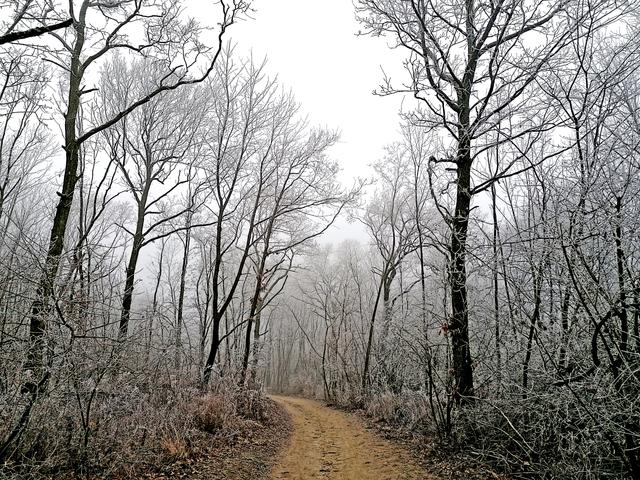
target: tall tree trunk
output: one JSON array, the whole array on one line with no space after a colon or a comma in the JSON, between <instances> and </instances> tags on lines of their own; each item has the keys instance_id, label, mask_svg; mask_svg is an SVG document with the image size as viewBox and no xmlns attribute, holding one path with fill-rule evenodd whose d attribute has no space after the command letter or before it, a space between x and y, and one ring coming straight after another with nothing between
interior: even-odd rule
<instances>
[{"instance_id":1,"label":"tall tree trunk","mask_svg":"<svg viewBox=\"0 0 640 480\"><path fill-rule=\"evenodd\" d=\"M81 56L85 40L85 19L87 7L86 1L80 8L78 21L74 22L76 36L70 62L67 110L64 116L65 154L65 169L63 177L62 190L58 194L59 198L49 238L49 245L43 271L39 280L34 301L31 306L29 333L29 345L25 369L33 371L33 379L25 384L25 388L30 391L35 400L39 390L46 388L45 357L47 347L45 337L48 325L47 318L50 308L50 300L53 294L61 256L64 248L64 239L74 196L75 188L78 178L77 174L80 146L77 141L77 119L80 106L81 84L84 73Z\"/></svg>"},{"instance_id":2,"label":"tall tree trunk","mask_svg":"<svg viewBox=\"0 0 640 480\"><path fill-rule=\"evenodd\" d=\"M135 274L140 251L141 250L142 238L135 235L133 244L126 270L126 279L122 302L121 316L119 326L119 332L118 337L121 341L125 339L128 333L135 280Z\"/></svg>"},{"instance_id":3,"label":"tall tree trunk","mask_svg":"<svg viewBox=\"0 0 640 480\"><path fill-rule=\"evenodd\" d=\"M457 190L455 212L452 222L451 247L451 274L450 278L452 314L449 329L452 344L454 397L458 403L465 399L474 395L473 376L469 341L468 320L466 257L466 246L470 207L471 167L470 140L465 129L461 128L462 133L458 149L457 168ZM466 121L461 121L463 125L468 125L468 112L466 112Z\"/></svg>"},{"instance_id":4,"label":"tall tree trunk","mask_svg":"<svg viewBox=\"0 0 640 480\"><path fill-rule=\"evenodd\" d=\"M323 343L323 348L321 360L321 366L323 382L324 394L324 399L327 401L332 401L332 397L328 379L326 364L326 360L328 347L327 343L329 328L328 322L326 324Z\"/></svg>"},{"instance_id":5,"label":"tall tree trunk","mask_svg":"<svg viewBox=\"0 0 640 480\"><path fill-rule=\"evenodd\" d=\"M161 248L159 256L159 261L158 272L156 278L152 303L152 311L149 319L145 353L145 363L148 363L152 341L154 321L158 310L158 297L163 271L163 265L164 253L166 245L165 239L162 239Z\"/></svg>"},{"instance_id":6,"label":"tall tree trunk","mask_svg":"<svg viewBox=\"0 0 640 480\"><path fill-rule=\"evenodd\" d=\"M252 361L250 377L250 384L253 388L257 386L257 381L256 383L259 359L261 347L260 342L261 335L260 331L261 327L261 312L264 300L261 294L258 299L256 312L254 316L253 341Z\"/></svg>"},{"instance_id":7,"label":"tall tree trunk","mask_svg":"<svg viewBox=\"0 0 640 480\"><path fill-rule=\"evenodd\" d=\"M44 394L48 386L50 375L45 357L50 352L46 336L49 314L61 257L64 249L64 239L74 196L75 188L78 178L77 174L80 147L77 134L77 119L80 108L81 84L84 73L81 56L85 41L85 18L88 5L85 1L80 7L78 21L72 21L75 31L75 42L71 52L67 109L64 115L65 163L62 186L49 238L49 244L44 265L30 310L29 327L29 342L24 370L32 372L21 389L29 395L29 400L19 420L0 447L0 464L4 461L13 442L20 437L29 420L32 409L39 396Z\"/></svg>"},{"instance_id":8,"label":"tall tree trunk","mask_svg":"<svg viewBox=\"0 0 640 480\"><path fill-rule=\"evenodd\" d=\"M207 333L207 326L209 319L209 310L211 302L210 294L210 290L209 279L207 275L205 279L206 285L205 289L204 312L202 315L201 322L201 327L199 343L199 354L198 369L204 368L205 358L206 341Z\"/></svg>"},{"instance_id":9,"label":"tall tree trunk","mask_svg":"<svg viewBox=\"0 0 640 480\"><path fill-rule=\"evenodd\" d=\"M362 393L366 394L370 383L369 374L371 353L372 349L374 334L375 320L383 287L385 273L384 271L380 280L372 314L370 319L368 336L366 349L365 352L364 366L361 381Z\"/></svg>"},{"instance_id":10,"label":"tall tree trunk","mask_svg":"<svg viewBox=\"0 0 640 480\"><path fill-rule=\"evenodd\" d=\"M381 367L381 372L384 376L385 386L390 388L395 392L395 376L390 367L388 346L392 319L391 290L392 283L395 276L395 268L391 267L390 271L386 275L383 282L383 321L379 344L379 355Z\"/></svg>"},{"instance_id":11,"label":"tall tree trunk","mask_svg":"<svg viewBox=\"0 0 640 480\"><path fill-rule=\"evenodd\" d=\"M214 310L213 314L212 329L212 337L210 351L205 364L203 378L203 387L206 387L209 383L215 361L221 342L219 331L222 318L222 314Z\"/></svg>"},{"instance_id":12,"label":"tall tree trunk","mask_svg":"<svg viewBox=\"0 0 640 480\"><path fill-rule=\"evenodd\" d=\"M614 234L616 250L616 257L619 297L621 306L618 315L620 322L621 335L620 340L620 349L622 356L627 356L629 352L628 344L629 336L629 326L628 313L626 305L627 300L625 282L625 257L622 242L622 216L621 212L622 206L622 197L616 197L616 205L615 230Z\"/></svg>"},{"instance_id":13,"label":"tall tree trunk","mask_svg":"<svg viewBox=\"0 0 640 480\"><path fill-rule=\"evenodd\" d=\"M499 301L498 245L499 237L499 230L497 214L495 183L491 185L492 209L493 231L493 286L494 320L494 332L496 367L496 383L499 389L501 385L502 366L501 357L501 337L500 324Z\"/></svg>"},{"instance_id":14,"label":"tall tree trunk","mask_svg":"<svg viewBox=\"0 0 640 480\"><path fill-rule=\"evenodd\" d=\"M126 270L126 274L125 287L123 295L118 337L119 341L125 340L128 332L135 280L135 275L139 254L143 246L144 238L144 229L145 217L151 185L150 172L147 170L147 180L137 205L137 210L136 229L134 233L132 248Z\"/></svg>"},{"instance_id":15,"label":"tall tree trunk","mask_svg":"<svg viewBox=\"0 0 640 480\"><path fill-rule=\"evenodd\" d=\"M562 299L561 308L561 326L562 330L559 353L558 366L563 372L567 367L567 354L569 334L569 312L571 304L571 290L568 283Z\"/></svg>"},{"instance_id":16,"label":"tall tree trunk","mask_svg":"<svg viewBox=\"0 0 640 480\"><path fill-rule=\"evenodd\" d=\"M263 280L262 276L264 271L267 250L263 250L263 257L258 266L258 270L256 273L256 283L253 295L251 301L245 336L244 349L240 377L240 384L244 386L248 369L251 350L251 336L256 318L258 311L260 300Z\"/></svg>"},{"instance_id":17,"label":"tall tree trunk","mask_svg":"<svg viewBox=\"0 0 640 480\"><path fill-rule=\"evenodd\" d=\"M213 319L212 328L212 341L209 354L206 361L203 374L203 388L207 385L210 379L216 356L221 342L219 329L222 318L225 314L233 298L244 270L249 253L256 221L256 216L263 185L261 176L258 183L258 190L249 221L247 236L243 252L235 273L235 277L232 282L228 292L220 292L220 287L224 285L224 280L221 279L221 274L223 267L223 258L222 245L224 209L220 209L218 220L216 223L216 237L214 264L214 269L212 279L212 315ZM223 302L220 304L221 296Z\"/></svg>"},{"instance_id":18,"label":"tall tree trunk","mask_svg":"<svg viewBox=\"0 0 640 480\"><path fill-rule=\"evenodd\" d=\"M123 296L118 338L121 341L125 339L128 333L131 309L135 280L135 274L138 260L144 239L143 235L144 225L144 217L148 192L148 187L143 193L138 208L138 216L136 226L136 230L134 234L132 247L126 270L126 274L125 287Z\"/></svg>"},{"instance_id":19,"label":"tall tree trunk","mask_svg":"<svg viewBox=\"0 0 640 480\"><path fill-rule=\"evenodd\" d=\"M424 351L424 378L425 386L428 391L431 377L429 373L431 360L431 355L429 343L429 336L427 320L426 283L425 259L424 252L424 240L420 215L420 207L418 198L419 180L419 171L415 169L413 190L414 200L414 205L416 220L416 224L418 236L418 255L420 263L421 310L420 315L423 333Z\"/></svg>"},{"instance_id":20,"label":"tall tree trunk","mask_svg":"<svg viewBox=\"0 0 640 480\"><path fill-rule=\"evenodd\" d=\"M534 310L531 316L530 321L529 330L527 338L527 344L525 356L523 363L522 378L523 400L527 400L528 396L529 378L529 370L533 349L533 342L540 318L541 304L542 300L543 268L545 261L545 254L540 261L538 268L533 270L534 296Z\"/></svg>"},{"instance_id":21,"label":"tall tree trunk","mask_svg":"<svg viewBox=\"0 0 640 480\"><path fill-rule=\"evenodd\" d=\"M264 243L256 272L256 283L253 295L251 301L249 316L246 329L244 351L240 380L241 384L245 384L250 352L252 328L255 320L256 313L258 316L263 302L262 293L266 286L264 275L269 254L270 242L276 217L277 209L280 203L282 197L282 193L275 205L265 232L264 239ZM259 326L257 326L257 334L253 336L259 339Z\"/></svg>"},{"instance_id":22,"label":"tall tree trunk","mask_svg":"<svg viewBox=\"0 0 640 480\"><path fill-rule=\"evenodd\" d=\"M191 226L192 214L189 212L186 219L186 225L185 238L181 271L178 304L176 320L175 345L175 369L180 370L180 358L182 345L182 330L185 292L186 284L186 278L188 266L188 260L191 236Z\"/></svg>"}]
</instances>

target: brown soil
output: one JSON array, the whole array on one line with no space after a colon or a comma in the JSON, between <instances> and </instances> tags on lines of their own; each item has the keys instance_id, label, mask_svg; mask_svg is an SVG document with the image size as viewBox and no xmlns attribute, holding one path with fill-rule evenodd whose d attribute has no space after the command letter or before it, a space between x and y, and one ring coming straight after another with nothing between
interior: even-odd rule
<instances>
[{"instance_id":1,"label":"brown soil","mask_svg":"<svg viewBox=\"0 0 640 480\"><path fill-rule=\"evenodd\" d=\"M436 480L436 478L423 470L412 457L408 451L381 438L368 431L357 418L326 407L315 401L297 398L273 396L274 400L286 408L292 418L294 430L288 448L284 451L272 473L272 480L304 480L316 478L338 480Z\"/></svg>"}]
</instances>

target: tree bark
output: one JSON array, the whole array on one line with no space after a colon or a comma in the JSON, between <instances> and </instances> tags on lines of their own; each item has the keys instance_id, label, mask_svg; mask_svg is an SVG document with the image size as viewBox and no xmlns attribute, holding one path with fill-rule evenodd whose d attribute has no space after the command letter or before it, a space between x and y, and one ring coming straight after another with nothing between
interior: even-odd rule
<instances>
[{"instance_id":1,"label":"tree bark","mask_svg":"<svg viewBox=\"0 0 640 480\"><path fill-rule=\"evenodd\" d=\"M369 329L364 362L363 372L361 381L362 393L366 395L370 382L369 375L370 361L373 342L374 335L375 321L376 316L383 287L384 277L384 271L382 277L381 277L373 310L369 324Z\"/></svg>"},{"instance_id":2,"label":"tree bark","mask_svg":"<svg viewBox=\"0 0 640 480\"><path fill-rule=\"evenodd\" d=\"M147 182L138 204L138 210L136 224L136 230L134 234L132 248L126 270L126 274L125 287L123 295L118 337L119 341L123 340L127 337L128 333L135 280L135 276L139 254L142 248L144 240L144 225L146 206L151 182Z\"/></svg>"},{"instance_id":3,"label":"tree bark","mask_svg":"<svg viewBox=\"0 0 640 480\"><path fill-rule=\"evenodd\" d=\"M523 395L523 400L527 400L528 396L529 380L529 370L533 349L533 343L540 318L540 314L542 298L541 295L542 292L544 257L540 262L538 269L533 271L534 295L534 310L530 319L529 331L527 338L527 344L525 356L523 363L522 380Z\"/></svg>"},{"instance_id":4,"label":"tree bark","mask_svg":"<svg viewBox=\"0 0 640 480\"><path fill-rule=\"evenodd\" d=\"M452 344L454 397L457 402L461 402L474 395L473 376L469 341L468 322L466 255L466 246L470 207L471 165L472 161L470 153L471 144L467 132L462 130L458 148L457 171L457 190L455 212L452 222L451 247L451 275L450 280L452 313L449 328ZM463 118L462 125L468 124L468 112L466 112L466 123Z\"/></svg>"},{"instance_id":5,"label":"tree bark","mask_svg":"<svg viewBox=\"0 0 640 480\"><path fill-rule=\"evenodd\" d=\"M181 272L178 304L176 320L175 355L175 367L178 371L181 365L180 358L180 352L182 345L182 330L185 292L186 286L186 278L188 266L188 260L190 247L191 233L191 225L192 215L190 211L187 215L186 224L185 239Z\"/></svg>"},{"instance_id":6,"label":"tree bark","mask_svg":"<svg viewBox=\"0 0 640 480\"><path fill-rule=\"evenodd\" d=\"M78 21L74 23L76 34L76 39L71 56L67 108L64 118L65 152L65 167L62 186L50 234L48 250L43 271L38 284L34 301L31 306L29 333L29 345L25 369L33 371L33 379L25 384L26 390L30 391L35 400L39 390L46 389L47 382L40 381L46 378L44 356L47 348L45 337L48 325L47 317L50 310L50 300L53 294L61 256L63 252L65 234L74 196L75 188L78 178L77 174L80 146L77 140L77 118L80 107L81 84L84 73L81 56L85 40L85 19L87 6L85 1L80 9Z\"/></svg>"},{"instance_id":7,"label":"tree bark","mask_svg":"<svg viewBox=\"0 0 640 480\"><path fill-rule=\"evenodd\" d=\"M252 387L256 387L257 372L260 352L261 346L260 347L261 312L264 300L261 295L258 299L256 315L254 317L253 340L252 362L250 376L250 384Z\"/></svg>"},{"instance_id":8,"label":"tree bark","mask_svg":"<svg viewBox=\"0 0 640 480\"><path fill-rule=\"evenodd\" d=\"M616 201L615 231L614 234L616 250L616 260L620 306L618 315L620 322L621 335L620 340L620 349L622 356L626 357L629 353L629 323L627 307L626 308L627 296L625 282L625 257L622 242L622 198L617 196Z\"/></svg>"},{"instance_id":9,"label":"tree bark","mask_svg":"<svg viewBox=\"0 0 640 480\"><path fill-rule=\"evenodd\" d=\"M219 331L221 320L223 314L214 310L213 314L212 331L212 338L210 350L205 365L203 376L203 387L208 386L215 361L221 342Z\"/></svg>"},{"instance_id":10,"label":"tree bark","mask_svg":"<svg viewBox=\"0 0 640 480\"><path fill-rule=\"evenodd\" d=\"M493 271L492 273L493 279L494 325L496 368L496 384L499 389L501 386L502 367L501 356L501 335L500 324L499 301L498 254L498 248L499 230L497 214L496 197L496 189L494 183L491 187L492 207L493 233Z\"/></svg>"},{"instance_id":11,"label":"tree bark","mask_svg":"<svg viewBox=\"0 0 640 480\"><path fill-rule=\"evenodd\" d=\"M35 37L61 29L69 27L73 24L73 20L70 18L63 21L53 24L40 27L37 27L22 31L14 32L1 36L0 37L0 45L24 40Z\"/></svg>"},{"instance_id":12,"label":"tree bark","mask_svg":"<svg viewBox=\"0 0 640 480\"><path fill-rule=\"evenodd\" d=\"M240 377L240 384L244 385L249 364L249 360L251 349L251 336L255 322L257 324L256 314L259 307L259 300L261 295L262 285L262 275L264 271L265 256L266 250L258 267L258 271L256 275L256 284L253 296L252 297L245 335L245 340L243 358Z\"/></svg>"}]
</instances>

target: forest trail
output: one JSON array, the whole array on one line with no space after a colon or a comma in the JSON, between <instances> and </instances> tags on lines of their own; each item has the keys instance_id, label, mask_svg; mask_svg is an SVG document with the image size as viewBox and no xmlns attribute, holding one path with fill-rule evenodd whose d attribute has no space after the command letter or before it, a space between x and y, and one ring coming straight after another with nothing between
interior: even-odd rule
<instances>
[{"instance_id":1,"label":"forest trail","mask_svg":"<svg viewBox=\"0 0 640 480\"><path fill-rule=\"evenodd\" d=\"M350 480L437 480L434 476L428 474L416 464L408 452L398 447L366 430L357 419L346 414L329 408L315 401L299 398L272 396L274 400L282 405L291 415L294 429L290 443L280 458L272 473L272 480L302 480L313 479Z\"/></svg>"}]
</instances>

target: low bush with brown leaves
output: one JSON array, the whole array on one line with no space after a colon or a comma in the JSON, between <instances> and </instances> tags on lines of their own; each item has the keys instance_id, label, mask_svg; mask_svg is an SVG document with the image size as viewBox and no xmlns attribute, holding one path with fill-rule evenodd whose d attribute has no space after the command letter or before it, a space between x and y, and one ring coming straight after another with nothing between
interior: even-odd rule
<instances>
[{"instance_id":1,"label":"low bush with brown leaves","mask_svg":"<svg viewBox=\"0 0 640 480\"><path fill-rule=\"evenodd\" d=\"M236 386L223 385L224 379L212 386L212 392L202 392L196 382L172 383L149 385L143 376L134 378L121 375L104 381L88 403L89 395L81 391L67 390L60 385L38 401L32 412L31 421L5 464L0 467L0 478L45 476L55 474L56 478L73 477L79 473L101 478L133 475L136 471L164 463L179 462L198 455L204 449L199 446L233 442L245 423L269 421L270 403L261 392L240 389ZM0 430L4 436L12 422L7 422Z\"/></svg>"}]
</instances>

